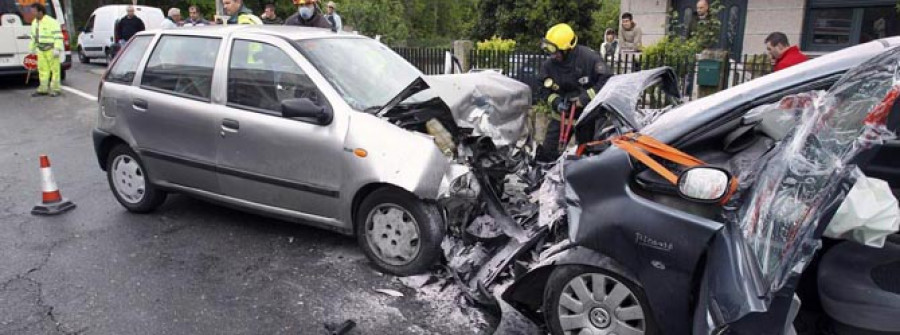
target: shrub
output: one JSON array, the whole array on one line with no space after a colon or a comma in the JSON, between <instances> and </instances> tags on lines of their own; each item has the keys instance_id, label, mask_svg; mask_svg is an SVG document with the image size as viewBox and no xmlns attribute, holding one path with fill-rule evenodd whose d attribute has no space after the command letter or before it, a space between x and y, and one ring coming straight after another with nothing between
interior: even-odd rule
<instances>
[{"instance_id":1,"label":"shrub","mask_svg":"<svg viewBox=\"0 0 900 335\"><path fill-rule=\"evenodd\" d=\"M515 50L516 46L516 41L512 39L504 39L499 37L495 35L490 39L484 40L476 43L477 50L484 51L496 51L511 52Z\"/></svg>"}]
</instances>

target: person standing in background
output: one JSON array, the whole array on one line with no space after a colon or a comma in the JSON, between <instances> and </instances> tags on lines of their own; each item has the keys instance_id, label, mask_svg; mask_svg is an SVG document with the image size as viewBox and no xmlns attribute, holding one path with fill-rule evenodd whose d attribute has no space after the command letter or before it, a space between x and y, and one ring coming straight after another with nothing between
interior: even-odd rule
<instances>
[{"instance_id":1,"label":"person standing in background","mask_svg":"<svg viewBox=\"0 0 900 335\"><path fill-rule=\"evenodd\" d=\"M127 15L119 19L115 27L115 39L119 44L123 44L131 39L136 34L145 30L145 24L140 18L135 15L135 8L132 6L128 6L126 10Z\"/></svg>"},{"instance_id":2,"label":"person standing in background","mask_svg":"<svg viewBox=\"0 0 900 335\"><path fill-rule=\"evenodd\" d=\"M342 31L342 18L335 12L336 6L332 0L327 3L327 14L325 15L326 19L330 22L332 27L332 31L337 32Z\"/></svg>"},{"instance_id":3,"label":"person standing in background","mask_svg":"<svg viewBox=\"0 0 900 335\"><path fill-rule=\"evenodd\" d=\"M174 7L169 9L167 13L169 15L163 21L160 26L161 29L167 29L179 27L181 24L181 12L179 8Z\"/></svg>"},{"instance_id":4,"label":"person standing in background","mask_svg":"<svg viewBox=\"0 0 900 335\"><path fill-rule=\"evenodd\" d=\"M319 0L293 0L293 3L297 6L298 12L287 18L284 25L295 26L299 26L323 28L331 29L331 25L327 19L321 14L316 5Z\"/></svg>"},{"instance_id":5,"label":"person standing in background","mask_svg":"<svg viewBox=\"0 0 900 335\"><path fill-rule=\"evenodd\" d=\"M196 5L193 5L188 8L189 14L188 19L184 21L183 26L193 27L200 26L205 26L210 24L209 21L204 18Z\"/></svg>"},{"instance_id":6,"label":"person standing in background","mask_svg":"<svg viewBox=\"0 0 900 335\"><path fill-rule=\"evenodd\" d=\"M264 13L260 17L264 25L265 24L282 24L285 22L281 18L277 16L276 9L275 5L271 3L265 5Z\"/></svg>"},{"instance_id":7,"label":"person standing in background","mask_svg":"<svg viewBox=\"0 0 900 335\"><path fill-rule=\"evenodd\" d=\"M766 48L774 65L774 71L776 72L801 63L807 61L808 57L801 52L798 46L790 46L787 36L781 32L772 32L765 40Z\"/></svg>"},{"instance_id":8,"label":"person standing in background","mask_svg":"<svg viewBox=\"0 0 900 335\"><path fill-rule=\"evenodd\" d=\"M38 58L38 74L40 83L36 92L32 94L32 97L43 96L48 94L52 97L58 96L61 91L60 81L61 63L61 58L64 54L63 36L60 24L52 17L46 14L46 8L38 2L30 5L36 15L31 24L31 40L29 46L31 52L36 54Z\"/></svg>"},{"instance_id":9,"label":"person standing in background","mask_svg":"<svg viewBox=\"0 0 900 335\"><path fill-rule=\"evenodd\" d=\"M619 44L617 39L616 41L616 32L613 28L608 28L605 32L604 37L604 41L601 46L600 52L604 60L614 59L618 55L619 51Z\"/></svg>"},{"instance_id":10,"label":"person standing in background","mask_svg":"<svg viewBox=\"0 0 900 335\"><path fill-rule=\"evenodd\" d=\"M642 31L633 20L633 15L627 12L622 14L621 19L621 26L619 32L619 40L621 51L631 52L640 51L642 48Z\"/></svg>"}]
</instances>

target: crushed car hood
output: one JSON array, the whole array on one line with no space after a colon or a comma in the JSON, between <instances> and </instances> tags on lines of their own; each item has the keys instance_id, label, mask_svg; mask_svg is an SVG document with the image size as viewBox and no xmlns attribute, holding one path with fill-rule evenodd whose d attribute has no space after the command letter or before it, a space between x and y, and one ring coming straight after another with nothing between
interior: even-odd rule
<instances>
[{"instance_id":1,"label":"crushed car hood","mask_svg":"<svg viewBox=\"0 0 900 335\"><path fill-rule=\"evenodd\" d=\"M478 73L447 75L425 76L418 78L403 90L379 111L376 115L396 119L402 118L415 121L393 122L408 129L410 124L419 124L431 118L421 116L425 109L413 110L406 113L398 113L394 111L407 99L429 89L440 103L430 100L433 107L429 109L432 113L437 109L449 110L455 127L446 127L467 129L472 136L488 136L497 147L507 146L513 144L520 139L524 132L528 113L531 107L531 89L525 84L495 72L487 71Z\"/></svg>"},{"instance_id":2,"label":"crushed car hood","mask_svg":"<svg viewBox=\"0 0 900 335\"><path fill-rule=\"evenodd\" d=\"M576 128L583 125L590 126L605 110L611 113L626 126L637 132L652 120L652 115L646 115L637 108L638 102L645 90L651 86L658 85L663 92L671 97L680 98L676 73L670 67L663 67L632 73L612 76L603 87L585 108L576 124Z\"/></svg>"}]
</instances>

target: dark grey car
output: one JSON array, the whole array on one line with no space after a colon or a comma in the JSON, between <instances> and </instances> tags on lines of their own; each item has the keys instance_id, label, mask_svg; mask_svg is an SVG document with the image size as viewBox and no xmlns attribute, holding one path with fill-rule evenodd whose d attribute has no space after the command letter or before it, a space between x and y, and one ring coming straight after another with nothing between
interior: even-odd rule
<instances>
[{"instance_id":1,"label":"dark grey car","mask_svg":"<svg viewBox=\"0 0 900 335\"><path fill-rule=\"evenodd\" d=\"M800 156L848 148L859 132L863 117L884 98L893 112L886 123L896 131L900 105L889 98L900 79L899 49L900 38L890 38L846 49L673 109L645 126L636 121L634 79L621 78L622 87L608 84L585 111L582 133L598 134L592 113L605 114L622 131L640 131L715 166L727 167L739 159L747 159L737 171L759 179L759 184L748 181L745 201L736 203L734 220L726 219L719 204L686 200L677 188L615 147L565 164L566 201L569 240L555 247L502 294L504 299L539 322L545 321L553 334L723 334L774 334L788 332L799 305L795 290L806 301L818 301L815 280L817 267L806 272L814 284L800 277L814 254L825 223L816 227L817 219L827 223L843 196L848 164L860 164L866 174L887 180L897 189L900 175L897 140L889 140L849 155L821 158L823 174L794 174L784 166ZM900 327L888 317L900 311L898 294L877 284L868 276L847 271L835 277L853 256L829 263L825 279L844 277L846 288L871 298L851 301L848 294L836 293L845 300L829 300L828 315L860 329L897 331ZM755 124L748 124L745 115L754 108L774 103L789 95L831 88L839 79L815 117L808 120L779 147ZM881 252L856 250L861 269L889 266L900 271L900 247L890 247ZM762 225L777 227L769 249L754 244L767 239L744 223L763 215ZM751 125L751 144L730 152L732 134L740 136L744 125ZM795 205L753 202L758 199L791 200L790 191L797 192ZM867 309L862 315L854 315L850 306ZM802 215L802 220L780 214L786 212ZM836 285L821 294L833 296ZM876 325L859 320L881 320ZM765 255L784 255L776 260ZM844 73L863 63L851 74Z\"/></svg>"}]
</instances>

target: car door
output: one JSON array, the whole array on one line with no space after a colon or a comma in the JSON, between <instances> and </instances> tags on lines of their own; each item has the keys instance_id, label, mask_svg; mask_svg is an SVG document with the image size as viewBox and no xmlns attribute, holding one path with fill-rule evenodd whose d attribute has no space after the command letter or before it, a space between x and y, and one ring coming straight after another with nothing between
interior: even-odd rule
<instances>
[{"instance_id":1,"label":"car door","mask_svg":"<svg viewBox=\"0 0 900 335\"><path fill-rule=\"evenodd\" d=\"M285 99L308 98L323 108L330 109L332 105L319 89L325 82L302 57L287 41L271 37L261 36L249 38L234 38L230 44L229 51L225 110L217 121L221 128L217 159L220 185L224 194L240 199L311 215L313 220L326 221L339 217L338 207L343 176L343 144L348 126L347 116L335 112L333 121L327 124L318 124L309 120L282 118L280 105Z\"/></svg>"},{"instance_id":2,"label":"car door","mask_svg":"<svg viewBox=\"0 0 900 335\"><path fill-rule=\"evenodd\" d=\"M896 139L886 140L872 159L862 169L867 176L873 177L887 181L896 196L900 197L900 140ZM895 103L887 120L887 128L897 134L900 130L900 103Z\"/></svg>"},{"instance_id":3,"label":"car door","mask_svg":"<svg viewBox=\"0 0 900 335\"><path fill-rule=\"evenodd\" d=\"M217 106L210 103L213 78L222 38L198 36L160 35L139 77L139 87L133 91L130 101L125 102L128 112L124 113L128 127L135 141L134 146L142 158L150 176L155 181L214 193L218 192L218 183L215 171L215 162L218 128Z\"/></svg>"},{"instance_id":4,"label":"car door","mask_svg":"<svg viewBox=\"0 0 900 335\"><path fill-rule=\"evenodd\" d=\"M81 33L81 45L83 53L89 57L103 57L103 48L96 42L95 33L96 19L97 13L91 15L84 27L83 31Z\"/></svg>"}]
</instances>

